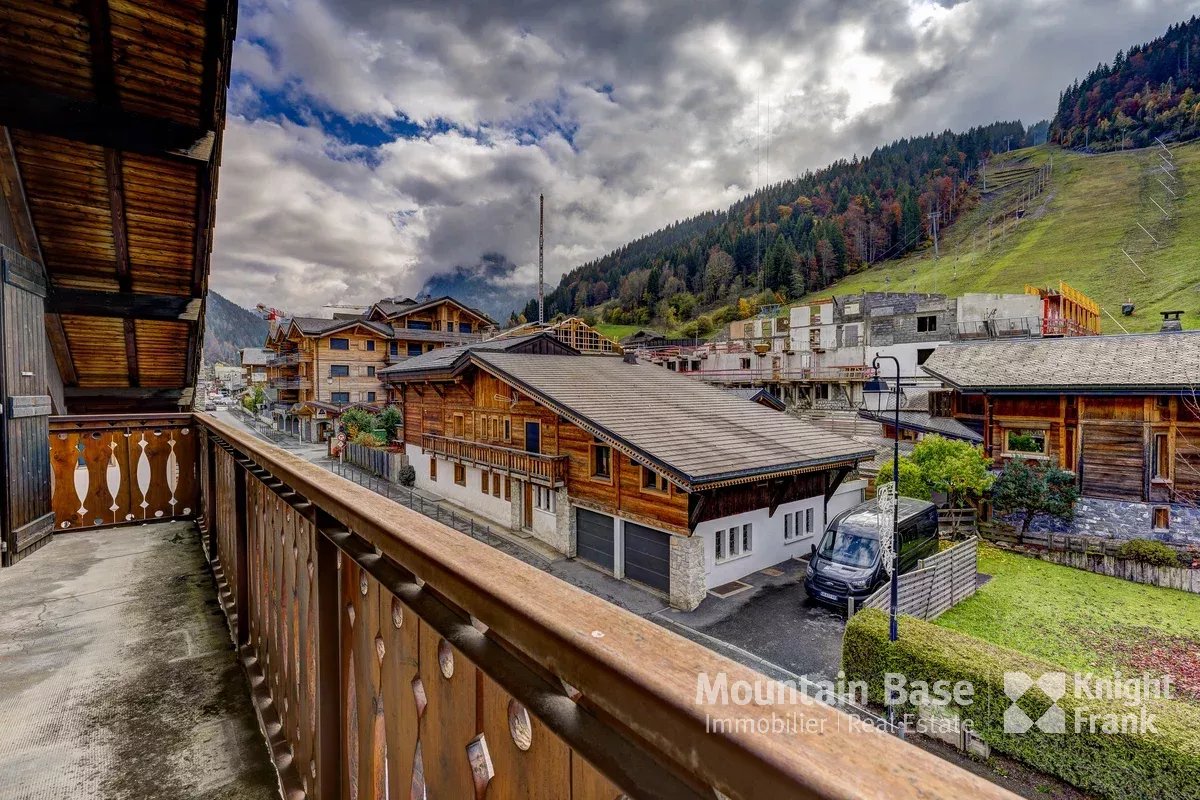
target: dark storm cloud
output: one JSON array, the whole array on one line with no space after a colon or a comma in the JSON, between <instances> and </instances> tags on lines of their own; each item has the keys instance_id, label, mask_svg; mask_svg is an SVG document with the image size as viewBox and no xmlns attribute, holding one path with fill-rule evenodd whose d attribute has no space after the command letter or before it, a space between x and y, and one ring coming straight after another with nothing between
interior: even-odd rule
<instances>
[{"instance_id":1,"label":"dark storm cloud","mask_svg":"<svg viewBox=\"0 0 1200 800\"><path fill-rule=\"evenodd\" d=\"M768 180L776 181L903 136L1017 117L1030 121L1051 115L1059 89L1120 48L1153 37L1192 12L1188 3L1102 0L1076 4L1045 0L877 0L776 0L739 4L706 0L514 0L472 3L443 0L252 0L242 6L219 201L213 285L245 304L265 300L299 311L313 311L328 302L369 300L382 293L414 293L434 276L482 272L486 280L531 286L536 279L537 195L546 192L548 207L547 268L549 278L673 220L727 204ZM321 125L330 115L386 130L395 122L422 126L416 135L363 145L344 141ZM289 123L276 112L280 102L292 105Z\"/></svg>"}]
</instances>

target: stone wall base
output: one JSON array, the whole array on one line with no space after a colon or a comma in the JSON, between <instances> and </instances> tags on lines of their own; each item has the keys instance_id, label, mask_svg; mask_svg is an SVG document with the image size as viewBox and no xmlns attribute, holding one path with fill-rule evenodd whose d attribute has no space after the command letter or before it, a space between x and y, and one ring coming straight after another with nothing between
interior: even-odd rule
<instances>
[{"instance_id":1,"label":"stone wall base","mask_svg":"<svg viewBox=\"0 0 1200 800\"><path fill-rule=\"evenodd\" d=\"M1030 527L1030 531L1085 535L1117 539L1144 538L1176 543L1200 544L1200 508L1176 504L1128 502L1085 497L1077 501L1074 520L1068 521L1044 517L1035 518ZM1153 528L1153 508L1169 508L1169 526L1164 529ZM1020 530L1021 523L1018 516L1008 515L999 518Z\"/></svg>"},{"instance_id":2,"label":"stone wall base","mask_svg":"<svg viewBox=\"0 0 1200 800\"><path fill-rule=\"evenodd\" d=\"M704 548L704 541L698 536L685 537L673 535L670 540L670 605L675 608L688 611L695 609L706 596L706 582Z\"/></svg>"}]
</instances>

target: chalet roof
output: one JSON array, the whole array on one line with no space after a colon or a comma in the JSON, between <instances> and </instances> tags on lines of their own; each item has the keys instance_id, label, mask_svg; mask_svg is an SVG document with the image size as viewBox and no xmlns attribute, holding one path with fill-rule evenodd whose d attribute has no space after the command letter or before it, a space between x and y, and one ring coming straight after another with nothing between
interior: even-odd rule
<instances>
[{"instance_id":1,"label":"chalet roof","mask_svg":"<svg viewBox=\"0 0 1200 800\"><path fill-rule=\"evenodd\" d=\"M375 304L374 308L381 310L388 317L399 314L406 315L416 313L445 302L449 302L474 315L488 323L494 325L495 321L481 310L471 307L451 296L447 295L429 299L420 302L412 301L407 298L398 303L393 300L382 300Z\"/></svg>"},{"instance_id":2,"label":"chalet roof","mask_svg":"<svg viewBox=\"0 0 1200 800\"><path fill-rule=\"evenodd\" d=\"M726 391L735 396L754 402L759 402L764 401L769 405L779 411L785 410L786 406L783 401L771 392L764 388L729 388Z\"/></svg>"},{"instance_id":3,"label":"chalet roof","mask_svg":"<svg viewBox=\"0 0 1200 800\"><path fill-rule=\"evenodd\" d=\"M572 348L560 342L551 333L543 331L517 337L499 338L463 345L438 348L418 356L414 356L398 363L377 371L377 376L399 376L411 374L419 374L450 370L469 351L481 350L494 351L509 351L518 350L541 337L552 341L566 353L575 353Z\"/></svg>"},{"instance_id":4,"label":"chalet roof","mask_svg":"<svg viewBox=\"0 0 1200 800\"><path fill-rule=\"evenodd\" d=\"M1183 332L996 341L948 344L938 347L922 367L927 373L960 390L1001 392L1064 391L1075 393L1141 392L1169 392L1187 390L1200 384L1200 330Z\"/></svg>"},{"instance_id":5,"label":"chalet roof","mask_svg":"<svg viewBox=\"0 0 1200 800\"><path fill-rule=\"evenodd\" d=\"M690 488L747 481L772 475L808 471L826 466L848 465L873 455L873 451L844 437L754 403L748 403L724 390L655 366L627 363L623 359L541 355L473 349L466 357L500 376L579 426L625 450L637 460L659 467Z\"/></svg>"},{"instance_id":6,"label":"chalet roof","mask_svg":"<svg viewBox=\"0 0 1200 800\"><path fill-rule=\"evenodd\" d=\"M358 317L350 319L334 319L310 317L292 317L291 322L304 336L322 336L357 325L361 325L370 329L384 337L392 337L392 326Z\"/></svg>"},{"instance_id":7,"label":"chalet roof","mask_svg":"<svg viewBox=\"0 0 1200 800\"><path fill-rule=\"evenodd\" d=\"M982 442L982 436L964 424L953 418L933 416L926 411L913 411L901 410L899 417L899 425L901 429L915 431L921 433L931 433L954 439L966 441L977 444ZM890 425L895 423L894 411L888 410L878 413L861 408L859 415L864 418Z\"/></svg>"}]
</instances>

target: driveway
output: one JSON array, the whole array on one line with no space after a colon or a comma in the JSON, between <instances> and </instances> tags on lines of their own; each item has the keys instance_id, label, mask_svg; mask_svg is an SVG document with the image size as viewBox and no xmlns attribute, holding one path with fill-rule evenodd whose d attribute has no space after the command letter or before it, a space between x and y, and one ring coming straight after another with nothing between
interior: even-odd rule
<instances>
[{"instance_id":1,"label":"driveway","mask_svg":"<svg viewBox=\"0 0 1200 800\"><path fill-rule=\"evenodd\" d=\"M807 562L791 559L741 579L753 587L723 599L709 593L697 609L687 613L668 608L656 615L662 622L686 636L720 650L734 659L783 677L801 675L813 680L829 680L835 678L841 663L842 637L845 625L844 614L817 604L808 597L802 584Z\"/></svg>"}]
</instances>

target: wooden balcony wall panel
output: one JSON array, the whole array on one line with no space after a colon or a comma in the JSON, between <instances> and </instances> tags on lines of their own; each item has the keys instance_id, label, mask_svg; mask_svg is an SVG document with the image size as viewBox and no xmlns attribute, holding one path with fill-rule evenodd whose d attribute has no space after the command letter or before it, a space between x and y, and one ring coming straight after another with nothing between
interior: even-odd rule
<instances>
[{"instance_id":1,"label":"wooden balcony wall panel","mask_svg":"<svg viewBox=\"0 0 1200 800\"><path fill-rule=\"evenodd\" d=\"M706 716L731 712L695 700L696 673L726 674L730 683L758 678L756 673L342 479L218 420L197 416L217 457L215 568L225 597L230 581L246 587L225 609L242 620L234 628L285 796L381 798L385 797L610 799L622 793L651 797L713 797L713 786L734 800L760 796L851 797L1010 798L1004 791L897 739L870 730L854 731L840 713L820 704L804 706L804 718L825 724L824 736L755 734L753 720L794 712L795 706L759 704L738 708L753 725L743 736L715 736L705 731ZM244 519L237 518L239 487L245 486Z\"/></svg>"},{"instance_id":2,"label":"wooden balcony wall panel","mask_svg":"<svg viewBox=\"0 0 1200 800\"><path fill-rule=\"evenodd\" d=\"M83 388L117 386L128 386L128 365L126 353L123 320L116 318L88 317L63 314L61 318L66 335L69 350L75 362L79 386Z\"/></svg>"},{"instance_id":3,"label":"wooden balcony wall panel","mask_svg":"<svg viewBox=\"0 0 1200 800\"><path fill-rule=\"evenodd\" d=\"M55 526L61 531L195 517L199 509L199 480L197 474L197 433L191 415L148 415L104 420L91 417L51 417L49 451L51 477L51 507L55 515Z\"/></svg>"}]
</instances>

